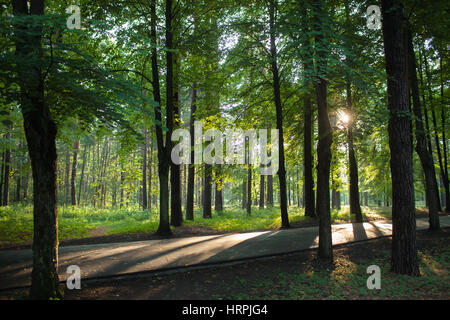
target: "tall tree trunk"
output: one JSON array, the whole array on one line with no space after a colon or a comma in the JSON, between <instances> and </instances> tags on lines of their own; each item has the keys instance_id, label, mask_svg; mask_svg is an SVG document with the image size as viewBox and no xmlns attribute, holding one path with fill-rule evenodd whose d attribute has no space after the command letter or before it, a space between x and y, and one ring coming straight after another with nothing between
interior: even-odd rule
<instances>
[{"instance_id":1,"label":"tall tree trunk","mask_svg":"<svg viewBox=\"0 0 450 320\"><path fill-rule=\"evenodd\" d=\"M89 149L89 146L85 146L83 153L82 168L80 177L78 195L77 203L78 207L80 205L81 197L81 192L83 185L83 180L85 172L85 168L86 164L87 153Z\"/></svg>"},{"instance_id":2,"label":"tall tree trunk","mask_svg":"<svg viewBox=\"0 0 450 320\"><path fill-rule=\"evenodd\" d=\"M70 188L70 153L69 148L66 152L66 157L65 162L66 168L65 166L65 171L64 198L64 205L67 205L69 200Z\"/></svg>"},{"instance_id":3,"label":"tall tree trunk","mask_svg":"<svg viewBox=\"0 0 450 320\"><path fill-rule=\"evenodd\" d=\"M243 180L242 187L242 195L243 193L242 200L242 209L246 209L247 207L247 179L244 178Z\"/></svg>"},{"instance_id":4,"label":"tall tree trunk","mask_svg":"<svg viewBox=\"0 0 450 320\"><path fill-rule=\"evenodd\" d=\"M382 0L384 47L386 63L386 71L388 78L388 104L390 112L388 129L389 135L389 143L391 158L390 162L392 181L392 222L393 226L392 245L391 268L393 272L415 276L420 274L417 255L416 238L415 204L413 178L412 154L410 134L411 122L409 118L401 114L409 112L409 96L407 80L407 55L405 21L403 13L404 8L400 0Z\"/></svg>"},{"instance_id":5,"label":"tall tree trunk","mask_svg":"<svg viewBox=\"0 0 450 320\"><path fill-rule=\"evenodd\" d=\"M4 178L5 160L5 152L2 152L2 160L1 164L0 179L0 206L3 206L3 190Z\"/></svg>"},{"instance_id":6,"label":"tall tree trunk","mask_svg":"<svg viewBox=\"0 0 450 320\"><path fill-rule=\"evenodd\" d=\"M442 134L443 152L444 164L443 169L444 167L444 173L445 181L444 181L446 205L446 212L450 214L450 192L448 168L447 148L446 131L446 120L445 109L449 106L445 104L444 89L443 74L443 70L442 55L440 55L440 85L441 103L442 103L441 110L441 120Z\"/></svg>"},{"instance_id":7,"label":"tall tree trunk","mask_svg":"<svg viewBox=\"0 0 450 320\"><path fill-rule=\"evenodd\" d=\"M352 107L352 100L351 85L350 80L347 76L347 96L346 100L349 117L350 120L348 124L347 135L349 167L349 190L350 214L355 214L355 222L361 222L363 221L361 209L360 205L359 192L359 180L358 167L354 150L353 133L354 117Z\"/></svg>"},{"instance_id":8,"label":"tall tree trunk","mask_svg":"<svg viewBox=\"0 0 450 320\"><path fill-rule=\"evenodd\" d=\"M423 124L416 70L417 70L412 38L412 34L410 30L408 30L407 38L408 42L408 73L413 105L413 110L415 117L416 152L419 156L425 177L425 191L427 199L429 211L429 226L430 230L435 230L440 228L438 212L438 202L439 200L435 192L437 185L436 178L433 171L433 162L431 158L431 154L428 152L424 128Z\"/></svg>"},{"instance_id":9,"label":"tall tree trunk","mask_svg":"<svg viewBox=\"0 0 450 320\"><path fill-rule=\"evenodd\" d=\"M171 172L170 176L171 192L171 225L176 226L181 226L183 221L182 207L181 188L181 170L180 172L181 165L171 162ZM174 53L173 57L174 69L174 81L173 88L174 86L173 99L174 121L175 127L178 128L180 119L179 110L179 89L180 67L180 63L178 55Z\"/></svg>"},{"instance_id":10,"label":"tall tree trunk","mask_svg":"<svg viewBox=\"0 0 450 320\"><path fill-rule=\"evenodd\" d=\"M260 190L259 195L260 193L259 204L259 209L264 209L264 204L265 204L264 200L265 184L265 176L261 174L260 177Z\"/></svg>"},{"instance_id":11,"label":"tall tree trunk","mask_svg":"<svg viewBox=\"0 0 450 320\"><path fill-rule=\"evenodd\" d=\"M274 203L273 196L273 177L272 175L268 175L267 178L267 206L269 207L273 207Z\"/></svg>"},{"instance_id":12,"label":"tall tree trunk","mask_svg":"<svg viewBox=\"0 0 450 320\"><path fill-rule=\"evenodd\" d=\"M203 200L203 218L212 218L212 204L211 195L212 187L211 183L212 177L212 165L208 164L205 164L204 167L205 167L204 178Z\"/></svg>"},{"instance_id":13,"label":"tall tree trunk","mask_svg":"<svg viewBox=\"0 0 450 320\"><path fill-rule=\"evenodd\" d=\"M142 173L143 171L142 178L142 206L143 210L147 210L148 206L147 187L147 165L148 167L147 160L147 156L148 136L147 132L144 128L144 139L143 152Z\"/></svg>"},{"instance_id":14,"label":"tall tree trunk","mask_svg":"<svg viewBox=\"0 0 450 320\"><path fill-rule=\"evenodd\" d=\"M271 0L269 8L269 22L270 44L271 65L271 69L273 77L274 101L276 110L276 120L279 137L279 166L278 173L280 189L280 198L281 222L282 228L290 228L287 204L286 176L285 163L284 148L283 125L283 115L281 98L280 87L280 82L277 58L276 38L277 34L276 28L275 17L276 0Z\"/></svg>"},{"instance_id":15,"label":"tall tree trunk","mask_svg":"<svg viewBox=\"0 0 450 320\"><path fill-rule=\"evenodd\" d=\"M432 120L433 125L434 129L435 145L438 157L438 161L439 165L441 178L444 182L445 194L446 202L446 207L448 207L448 196L450 195L449 190L448 178L446 175L446 170L444 167L442 156L438 134L436 115L433 100L433 96L431 84L431 75L429 69L427 56L424 53L424 61L428 84L427 84L429 95L429 100L431 108Z\"/></svg>"},{"instance_id":16,"label":"tall tree trunk","mask_svg":"<svg viewBox=\"0 0 450 320\"><path fill-rule=\"evenodd\" d=\"M76 177L77 161L80 142L78 139L75 143L74 148L73 158L72 165L71 185L71 202L72 206L76 206L76 183L75 185Z\"/></svg>"},{"instance_id":17,"label":"tall tree trunk","mask_svg":"<svg viewBox=\"0 0 450 320\"><path fill-rule=\"evenodd\" d=\"M15 22L14 27L16 55L24 62L18 65L19 84L21 92L20 99L28 148L33 174L33 197L34 205L33 210L34 222L33 245L33 265L30 294L33 299L61 298L61 294L58 287L59 280L57 271L58 261L57 216L57 182L56 178L57 168L56 137L57 128L51 118L49 109L44 100L44 85L40 65L35 63L40 60L42 53L41 45L42 27L38 24L30 24ZM23 16L31 14L44 16L44 0L32 1L30 5L25 1L12 0L14 16ZM28 55L33 55L34 59L30 59Z\"/></svg>"},{"instance_id":18,"label":"tall tree trunk","mask_svg":"<svg viewBox=\"0 0 450 320\"><path fill-rule=\"evenodd\" d=\"M155 122L158 153L158 170L160 185L160 221L157 233L164 236L172 234L169 221L169 172L171 160L170 157L172 147L171 136L173 128L173 54L172 50L166 50L166 124L167 130L164 145L164 136L162 128L161 96L160 92L158 63L157 59L156 40L156 0L151 0L151 40L155 45L152 49L152 77L153 93L154 99L160 106L156 108L155 117ZM165 5L165 22L166 26L165 43L166 48L173 49L173 33L172 24L173 16L172 12L173 6L172 0L166 0Z\"/></svg>"},{"instance_id":19,"label":"tall tree trunk","mask_svg":"<svg viewBox=\"0 0 450 320\"><path fill-rule=\"evenodd\" d=\"M186 205L186 220L194 220L194 196L195 176L194 155L194 147L195 143L194 138L194 127L196 107L197 99L197 95L196 84L194 83L192 84L191 99L191 106L190 121L189 125L191 140L191 164L189 165L188 174L187 198Z\"/></svg>"},{"instance_id":20,"label":"tall tree trunk","mask_svg":"<svg viewBox=\"0 0 450 320\"><path fill-rule=\"evenodd\" d=\"M316 216L315 207L314 190L313 169L312 142L312 110L311 97L309 93L306 93L303 98L304 130L304 139L303 143L304 155L304 196L305 216L314 217ZM309 34L309 27L307 11L305 5L302 5L302 32L305 37L303 44L304 49L303 68L305 74L304 83L305 88L309 87L311 82L308 73L311 74L312 59L311 58L311 46L308 34Z\"/></svg>"},{"instance_id":21,"label":"tall tree trunk","mask_svg":"<svg viewBox=\"0 0 450 320\"><path fill-rule=\"evenodd\" d=\"M218 212L222 212L223 210L223 188L224 188L222 179L220 179L218 183L216 181L215 194L215 211ZM221 165L217 165L216 174L221 174Z\"/></svg>"},{"instance_id":22,"label":"tall tree trunk","mask_svg":"<svg viewBox=\"0 0 450 320\"><path fill-rule=\"evenodd\" d=\"M317 213L319 217L319 248L318 250L320 258L332 260L333 258L330 209L330 185L329 187L331 158L332 130L328 116L327 101L327 84L326 80L327 56L327 49L326 40L324 37L324 27L326 23L324 20L323 1L318 1L314 3L314 18L317 35L315 36L317 63L317 78L315 84L318 108L318 132L319 138L317 150L318 159L317 172Z\"/></svg>"},{"instance_id":23,"label":"tall tree trunk","mask_svg":"<svg viewBox=\"0 0 450 320\"><path fill-rule=\"evenodd\" d=\"M9 202L9 188L11 165L11 149L8 147L5 152L4 163L4 168L3 189L3 195L2 200L3 202L3 206L8 206ZM8 144L11 135L9 130L7 134L6 133L6 138L8 142Z\"/></svg>"},{"instance_id":24,"label":"tall tree trunk","mask_svg":"<svg viewBox=\"0 0 450 320\"><path fill-rule=\"evenodd\" d=\"M248 164L247 175L247 201L246 206L247 204L246 211L248 216L252 215L251 214L252 198L252 171L251 164Z\"/></svg>"},{"instance_id":25,"label":"tall tree trunk","mask_svg":"<svg viewBox=\"0 0 450 320\"><path fill-rule=\"evenodd\" d=\"M422 91L422 98L424 110L425 125L426 131L426 138L427 142L428 152L431 156L433 176L436 180L436 175L433 154L433 150L432 146L430 133L428 113L426 100L425 95L425 85L423 80L422 51L422 44L419 50L419 72ZM433 191L434 195L437 199L438 211L442 211L441 205L439 197L439 189L436 183L436 189ZM429 103L432 103L431 99Z\"/></svg>"}]
</instances>

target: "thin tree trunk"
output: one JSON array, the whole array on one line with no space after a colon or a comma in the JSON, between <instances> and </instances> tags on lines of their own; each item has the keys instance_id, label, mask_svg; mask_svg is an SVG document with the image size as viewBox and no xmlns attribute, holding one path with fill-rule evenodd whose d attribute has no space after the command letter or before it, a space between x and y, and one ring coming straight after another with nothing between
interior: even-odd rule
<instances>
[{"instance_id":1,"label":"thin tree trunk","mask_svg":"<svg viewBox=\"0 0 450 320\"><path fill-rule=\"evenodd\" d=\"M259 209L264 209L265 199L264 201L265 189L265 176L261 174L260 177L260 184L259 186L260 190L259 195L260 193L259 204Z\"/></svg>"},{"instance_id":2,"label":"thin tree trunk","mask_svg":"<svg viewBox=\"0 0 450 320\"><path fill-rule=\"evenodd\" d=\"M11 161L11 149L8 147L5 152L4 163L4 168L3 189L3 195L2 199L3 203L3 206L8 206L9 202L9 189ZM10 133L9 131L6 135L6 139L9 141L10 137Z\"/></svg>"},{"instance_id":3,"label":"thin tree trunk","mask_svg":"<svg viewBox=\"0 0 450 320\"><path fill-rule=\"evenodd\" d=\"M277 58L276 37L277 35L275 19L276 0L271 0L269 8L269 22L270 44L271 67L273 78L274 100L276 111L276 120L279 137L279 144L278 148L279 154L279 166L278 173L280 189L280 198L281 222L282 228L290 228L287 205L286 182L286 176L285 163L284 148L283 125L283 115L280 88L280 82Z\"/></svg>"},{"instance_id":4,"label":"thin tree trunk","mask_svg":"<svg viewBox=\"0 0 450 320\"><path fill-rule=\"evenodd\" d=\"M437 182L432 168L433 162L431 158L431 154L428 152L424 128L422 118L422 114L418 86L417 75L416 70L417 70L412 38L412 34L410 30L408 30L408 55L409 81L413 103L413 110L415 117L416 152L419 156L425 177L425 190L429 211L429 226L430 230L435 230L440 228L438 212L438 203L439 199L436 196L435 190L437 189Z\"/></svg>"},{"instance_id":5,"label":"thin tree trunk","mask_svg":"<svg viewBox=\"0 0 450 320\"><path fill-rule=\"evenodd\" d=\"M75 185L76 177L77 161L80 142L78 139L75 143L74 148L73 158L72 165L71 185L71 202L72 206L76 206L76 183Z\"/></svg>"},{"instance_id":6,"label":"thin tree trunk","mask_svg":"<svg viewBox=\"0 0 450 320\"><path fill-rule=\"evenodd\" d=\"M211 218L212 216L212 206L211 195L212 187L211 185L212 165L206 164L204 166L205 168L204 177L203 208L203 218Z\"/></svg>"},{"instance_id":7,"label":"thin tree trunk","mask_svg":"<svg viewBox=\"0 0 450 320\"><path fill-rule=\"evenodd\" d=\"M77 203L78 207L80 205L81 197L81 193L83 185L83 180L85 172L85 168L86 164L87 153L89 149L89 146L85 146L83 153L82 168L80 177L78 195Z\"/></svg>"},{"instance_id":8,"label":"thin tree trunk","mask_svg":"<svg viewBox=\"0 0 450 320\"><path fill-rule=\"evenodd\" d=\"M143 210L147 210L148 206L147 189L147 156L148 136L147 132L144 128L144 137L143 154L142 171L143 169L142 182L142 206Z\"/></svg>"}]
</instances>

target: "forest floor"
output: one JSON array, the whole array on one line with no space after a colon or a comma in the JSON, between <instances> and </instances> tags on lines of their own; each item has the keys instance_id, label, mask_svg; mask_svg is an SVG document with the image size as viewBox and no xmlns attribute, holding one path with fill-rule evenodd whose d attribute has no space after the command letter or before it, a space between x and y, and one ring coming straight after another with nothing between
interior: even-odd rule
<instances>
[{"instance_id":1,"label":"forest floor","mask_svg":"<svg viewBox=\"0 0 450 320\"><path fill-rule=\"evenodd\" d=\"M65 207L59 208L58 234L61 246L122 242L161 239L155 232L158 226L158 214L133 208L122 209L106 208L102 209L87 207L75 208ZM260 210L255 208L249 218L244 210L233 208L228 208L221 214L214 213L212 219L203 219L201 215L201 209L196 209L195 221L184 221L183 227L172 227L172 238L177 238L208 235L229 234L280 229L281 221L278 207ZM10 206L8 207L0 207L0 249L22 249L31 247L33 226L32 206ZM318 226L318 219L305 217L303 209L292 206L289 209L291 228ZM391 220L391 209L386 207L368 207L362 206L363 222L386 220ZM350 216L348 207L344 206L340 211L333 209L331 213L332 224L354 223L354 216ZM428 216L427 208L416 208L416 218L424 218Z\"/></svg>"},{"instance_id":2,"label":"forest floor","mask_svg":"<svg viewBox=\"0 0 450 320\"><path fill-rule=\"evenodd\" d=\"M334 249L334 265L324 264L317 259L316 250L284 255L270 258L260 259L233 265L209 268L184 272L114 280L105 280L89 282L83 282L81 290L65 290L65 299L175 299L200 299L204 300L239 299L294 299L446 299L450 299L450 228L444 228L439 231L417 231L417 245L419 254L421 277L412 277L390 273L390 259L391 237L383 238L361 242ZM381 269L381 290L369 290L366 284L368 276L367 267L371 265L378 265ZM0 293L0 299L22 299L28 292L24 289Z\"/></svg>"}]
</instances>

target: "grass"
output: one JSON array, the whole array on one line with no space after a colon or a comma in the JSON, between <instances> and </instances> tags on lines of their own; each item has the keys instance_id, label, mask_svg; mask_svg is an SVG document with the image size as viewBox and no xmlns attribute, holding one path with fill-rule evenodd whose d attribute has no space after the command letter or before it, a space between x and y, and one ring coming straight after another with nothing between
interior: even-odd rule
<instances>
[{"instance_id":1,"label":"grass","mask_svg":"<svg viewBox=\"0 0 450 320\"><path fill-rule=\"evenodd\" d=\"M68 239L89 237L92 231L101 229L103 234L153 233L158 229L159 215L155 212L143 211L136 207L130 207L122 209L116 208L101 208L83 207L77 208L61 206L58 210L58 233L60 239ZM260 210L253 207L251 216L247 216L246 210L227 207L223 213L213 213L212 219L202 219L201 207L196 209L194 221L185 221L184 226L192 226L205 227L218 232L230 232L273 229L281 227L281 219L278 207ZM28 243L32 240L33 226L32 205L14 205L0 208L0 245L15 245ZM289 218L292 225L296 226L311 225L311 219L304 216L304 210L296 207L289 207ZM390 218L390 211L363 207L363 215L367 220L385 219ZM332 210L331 216L333 223L345 223L351 221L348 207L344 207L342 211Z\"/></svg>"}]
</instances>

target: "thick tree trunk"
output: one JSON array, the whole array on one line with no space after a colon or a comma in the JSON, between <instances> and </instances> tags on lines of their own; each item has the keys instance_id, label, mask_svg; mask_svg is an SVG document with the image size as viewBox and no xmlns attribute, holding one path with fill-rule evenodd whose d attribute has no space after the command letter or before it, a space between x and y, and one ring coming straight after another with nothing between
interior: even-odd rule
<instances>
[{"instance_id":1,"label":"thick tree trunk","mask_svg":"<svg viewBox=\"0 0 450 320\"><path fill-rule=\"evenodd\" d=\"M58 286L58 278L57 267L58 263L57 216L57 182L56 178L57 170L56 135L57 129L51 118L49 109L44 100L44 84L40 66L35 64L36 59L28 59L31 53L38 61L42 52L41 47L42 27L38 25L16 23L14 27L16 54L21 60L29 62L18 65L19 84L21 92L20 100L24 122L24 126L33 175L33 196L34 206L33 210L34 222L33 247L33 265L30 294L33 299L47 299L61 296ZM30 14L44 15L44 0L34 1L28 6L27 1L13 0L13 16L22 16Z\"/></svg>"},{"instance_id":2,"label":"thick tree trunk","mask_svg":"<svg viewBox=\"0 0 450 320\"><path fill-rule=\"evenodd\" d=\"M267 206L269 207L273 207L274 203L273 196L273 177L272 175L268 175L267 178Z\"/></svg>"},{"instance_id":3,"label":"thick tree trunk","mask_svg":"<svg viewBox=\"0 0 450 320\"><path fill-rule=\"evenodd\" d=\"M438 203L439 199L436 196L435 190L437 189L437 184L435 175L432 168L433 162L430 154L427 149L427 145L422 117L416 69L417 70L415 57L412 40L412 35L410 30L408 30L408 66L409 70L408 73L413 105L413 110L415 117L416 152L419 156L425 177L425 190L429 211L429 226L430 230L435 230L440 228L438 212Z\"/></svg>"},{"instance_id":4,"label":"thick tree trunk","mask_svg":"<svg viewBox=\"0 0 450 320\"><path fill-rule=\"evenodd\" d=\"M290 228L287 204L286 176L285 163L284 148L283 125L283 115L280 88L280 83L277 59L276 38L277 33L276 29L275 16L276 0L271 0L269 8L269 23L270 43L271 67L273 78L274 100L276 111L276 120L279 137L279 167L278 172L280 191L280 197L281 223L282 228Z\"/></svg>"},{"instance_id":5,"label":"thick tree trunk","mask_svg":"<svg viewBox=\"0 0 450 320\"><path fill-rule=\"evenodd\" d=\"M409 117L403 115L409 112L409 96L407 80L407 55L405 21L402 2L398 0L382 0L383 31L386 66L386 71L388 78L388 103L390 114L388 129L389 135L389 142L391 158L390 162L392 181L392 222L393 226L392 245L391 268L393 272L415 276L420 274L418 263L416 243L416 231L415 208L411 140L410 136L411 122Z\"/></svg>"}]
</instances>

